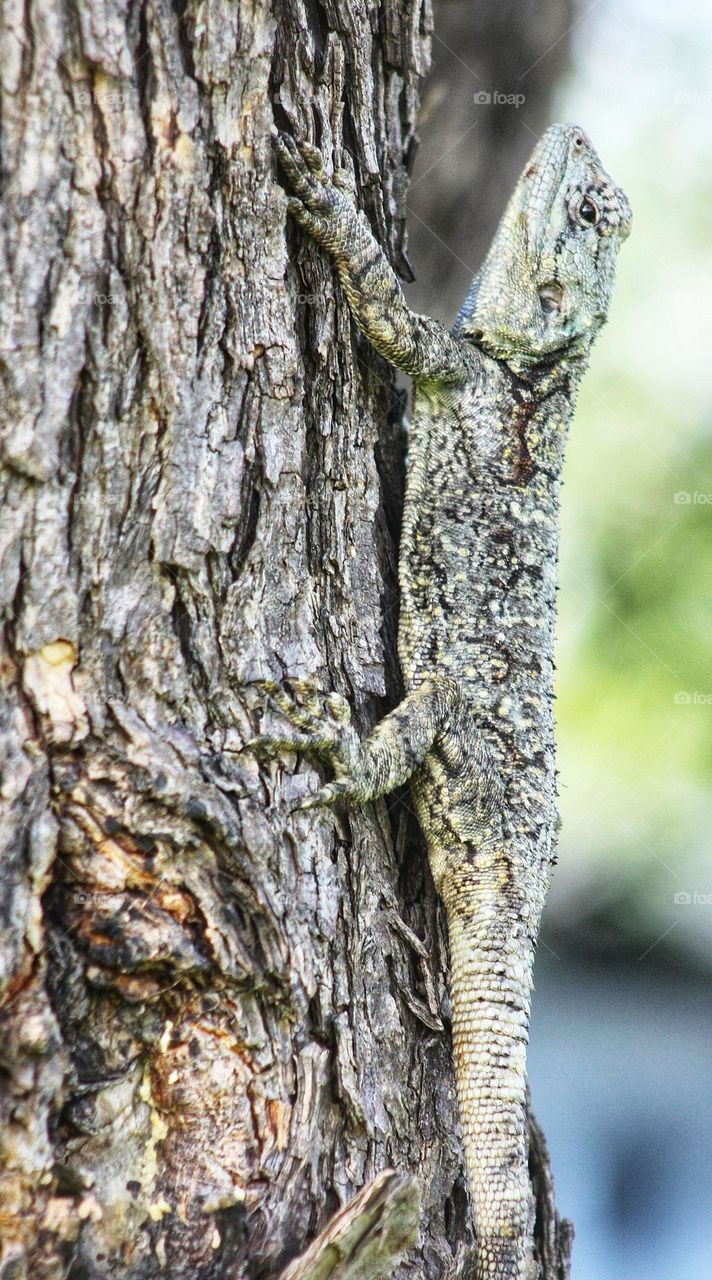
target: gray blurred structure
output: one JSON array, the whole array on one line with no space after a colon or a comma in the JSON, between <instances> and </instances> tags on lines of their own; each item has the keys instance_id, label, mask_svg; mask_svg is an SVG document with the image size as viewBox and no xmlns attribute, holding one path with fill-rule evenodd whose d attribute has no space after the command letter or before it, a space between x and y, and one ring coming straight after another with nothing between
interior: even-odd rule
<instances>
[{"instance_id":1,"label":"gray blurred structure","mask_svg":"<svg viewBox=\"0 0 712 1280\"><path fill-rule=\"evenodd\" d=\"M551 100L569 61L570 33L577 17L573 0L545 0L533 6L518 0L486 0L474 5L468 0L438 0L434 7L433 66L426 85L419 119L421 140L408 197L409 256L418 279L407 291L411 305L446 322L454 320L473 274L477 270L511 189L537 138L551 120Z\"/></svg>"}]
</instances>

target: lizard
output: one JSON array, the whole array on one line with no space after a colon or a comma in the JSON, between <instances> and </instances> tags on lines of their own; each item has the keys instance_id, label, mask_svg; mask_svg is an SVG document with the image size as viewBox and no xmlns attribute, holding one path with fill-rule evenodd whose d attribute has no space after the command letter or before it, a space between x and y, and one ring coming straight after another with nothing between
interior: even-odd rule
<instances>
[{"instance_id":1,"label":"lizard","mask_svg":"<svg viewBox=\"0 0 712 1280\"><path fill-rule=\"evenodd\" d=\"M285 749L315 755L334 775L300 807L341 803L364 805L408 782L448 924L454 1067L476 1241L475 1280L534 1280L533 1201L528 1169L526 1062L534 955L555 852L558 823L553 708L553 650L560 482L566 439L580 381L611 301L618 250L631 228L628 198L607 174L588 136L575 125L553 125L544 132L521 175L452 330L410 310L390 263L355 200L353 182L345 168L328 173L320 148L275 130L274 143L287 188L289 214L332 257L357 328L383 357L414 380L400 551L398 653L406 696L363 741L352 726L347 700L298 680L260 684L286 721L284 732L256 737L248 746L273 757Z\"/></svg>"}]
</instances>

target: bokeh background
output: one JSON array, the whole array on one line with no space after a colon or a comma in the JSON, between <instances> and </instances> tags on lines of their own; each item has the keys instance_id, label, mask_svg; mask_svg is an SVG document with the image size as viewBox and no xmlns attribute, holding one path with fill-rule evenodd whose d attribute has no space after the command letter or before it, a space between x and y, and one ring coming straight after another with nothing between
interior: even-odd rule
<instances>
[{"instance_id":1,"label":"bokeh background","mask_svg":"<svg viewBox=\"0 0 712 1280\"><path fill-rule=\"evenodd\" d=\"M557 702L562 829L560 853L537 966L530 1064L533 1105L549 1139L560 1211L575 1222L574 1280L706 1280L712 1269L712 723L712 8L692 0L598 0L593 3L443 0L435 6L435 64L424 100L422 135L409 207L410 255L418 280L407 290L412 304L451 323L517 174L544 126L556 118L579 123L591 136L607 167L631 198L634 232L622 252L613 314L597 345L581 395L569 448L563 501Z\"/></svg>"}]
</instances>

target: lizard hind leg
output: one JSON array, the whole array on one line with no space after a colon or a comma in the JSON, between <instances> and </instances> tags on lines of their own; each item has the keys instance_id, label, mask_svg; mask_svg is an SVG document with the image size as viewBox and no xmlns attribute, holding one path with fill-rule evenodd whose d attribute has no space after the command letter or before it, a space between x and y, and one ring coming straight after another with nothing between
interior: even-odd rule
<instances>
[{"instance_id":1,"label":"lizard hind leg","mask_svg":"<svg viewBox=\"0 0 712 1280\"><path fill-rule=\"evenodd\" d=\"M365 804L404 784L425 758L447 719L459 694L453 682L444 678L424 681L407 695L397 708L382 720L363 742L351 725L348 703L336 693L324 694L310 683L293 680L287 686L268 681L258 682L258 686L291 727L283 734L261 735L246 744L246 748L272 758L285 750L303 752L317 757L333 769L335 778L301 804L301 809L332 804L340 800L354 804Z\"/></svg>"},{"instance_id":2,"label":"lizard hind leg","mask_svg":"<svg viewBox=\"0 0 712 1280\"><path fill-rule=\"evenodd\" d=\"M331 804L340 799L360 804L372 798L364 760L363 746L351 723L351 713L347 701L337 693L323 693L311 682L293 679L284 685L269 681L260 681L255 684L266 696L268 704L272 704L289 725L283 733L262 734L245 744L245 748L272 759L285 751L295 751L318 758L334 770L335 780L326 784L314 795L310 796L297 807L304 809Z\"/></svg>"}]
</instances>

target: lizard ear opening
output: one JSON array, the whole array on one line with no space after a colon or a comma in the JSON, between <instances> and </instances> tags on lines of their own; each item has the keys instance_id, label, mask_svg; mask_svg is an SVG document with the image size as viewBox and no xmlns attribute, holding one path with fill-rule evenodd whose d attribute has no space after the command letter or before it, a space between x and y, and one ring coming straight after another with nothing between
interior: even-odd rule
<instances>
[{"instance_id":1,"label":"lizard ear opening","mask_svg":"<svg viewBox=\"0 0 712 1280\"><path fill-rule=\"evenodd\" d=\"M539 287L538 294L543 313L547 316L561 311L564 295L564 291L560 283L556 281L549 281Z\"/></svg>"}]
</instances>

